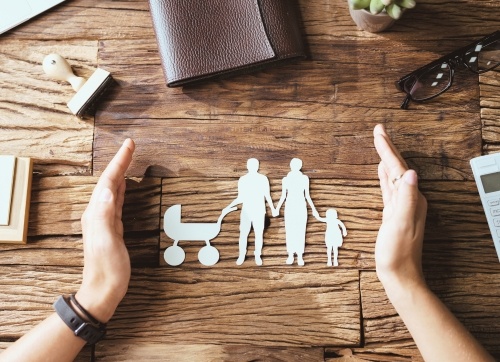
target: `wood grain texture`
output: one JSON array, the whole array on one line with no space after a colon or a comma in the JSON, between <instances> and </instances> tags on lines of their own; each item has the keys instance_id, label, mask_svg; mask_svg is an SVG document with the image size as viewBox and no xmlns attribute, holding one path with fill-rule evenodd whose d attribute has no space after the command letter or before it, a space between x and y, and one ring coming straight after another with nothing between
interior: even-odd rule
<instances>
[{"instance_id":1,"label":"wood grain texture","mask_svg":"<svg viewBox=\"0 0 500 362\"><path fill-rule=\"evenodd\" d=\"M72 115L66 104L74 94L69 83L54 81L43 73L42 62L45 56L53 52L58 53L65 57L78 75L88 78L94 70L97 62L97 41L69 42L64 44L54 41L44 42L1 39L0 63L2 67L0 74L0 153L34 158L34 172L45 175L78 174L91 174L94 118L81 120Z\"/></svg>"},{"instance_id":2,"label":"wood grain texture","mask_svg":"<svg viewBox=\"0 0 500 362\"><path fill-rule=\"evenodd\" d=\"M326 349L325 354L325 362L355 362L378 361L396 361L400 362L405 361L416 361L423 362L423 359L415 346L409 346L407 347L399 347L394 348L388 347L377 347L355 348L351 349L347 348L341 349Z\"/></svg>"},{"instance_id":3,"label":"wood grain texture","mask_svg":"<svg viewBox=\"0 0 500 362\"><path fill-rule=\"evenodd\" d=\"M52 304L58 294L73 292L80 283L83 263L80 218L99 175L127 136L136 140L137 148L129 176L151 175L138 184L129 179L124 215L125 239L134 269L129 291L111 323L109 337L98 345L98 360L251 361L422 361L415 345L387 299L374 272L374 245L383 210L377 179L378 159L372 141L373 125L382 122L408 162L419 173L421 189L430 203L424 245L424 270L432 288L499 360L499 266L469 165L469 158L500 150L498 100L499 70L477 76L465 70L457 71L452 89L431 102L412 104L407 112L398 108L404 96L393 85L399 77L498 28L499 0L456 0L453 7L441 0L419 0L417 6L385 33L373 34L358 30L349 15L346 0L298 0L309 57L305 61L193 87L166 89L146 0L70 0L0 37L0 153L34 157L35 170L28 245L0 245L0 351L52 312ZM262 268L256 266L252 257L254 245L251 233L246 262L237 268L239 211L229 214L213 243L222 255L218 265L203 268L196 258L202 242L181 241L187 260L178 268L167 266L161 253L173 242L161 229L164 211L173 204L183 204L183 222L215 222L222 209L236 196L238 178L245 173L246 160L252 156L261 160L261 171L270 178L274 202L280 198L281 179L288 171L292 157L304 159L303 171L311 178L311 195L321 215L334 206L350 232L340 252L338 268L327 268L324 241L325 226L309 216L305 267L285 266L284 217L272 218L266 230ZM97 65L111 72L117 83L99 104L95 118L77 120L65 106L73 93L69 85L49 80L40 67L42 58L55 51L68 59L79 76L89 77ZM88 349L76 361L88 360Z\"/></svg>"},{"instance_id":4,"label":"wood grain texture","mask_svg":"<svg viewBox=\"0 0 500 362\"><path fill-rule=\"evenodd\" d=\"M359 325L360 317L358 271L341 271L333 273L328 270L323 271L278 269L257 268L250 273L243 269L218 269L212 268L180 269L161 268L134 270L129 291L109 326L110 339L134 338L143 339L156 343L168 341L175 344L231 344L261 346L304 347L330 345L360 345L360 332Z\"/></svg>"},{"instance_id":5,"label":"wood grain texture","mask_svg":"<svg viewBox=\"0 0 500 362\"><path fill-rule=\"evenodd\" d=\"M211 362L222 361L243 362L258 361L281 362L315 362L322 361L324 353L323 348L270 348L229 345L208 345L194 344L190 345L161 343L152 343L145 341L138 341L135 339L122 340L112 341L104 340L97 345L96 356L99 361L121 361L128 360L178 362Z\"/></svg>"},{"instance_id":6,"label":"wood grain texture","mask_svg":"<svg viewBox=\"0 0 500 362\"><path fill-rule=\"evenodd\" d=\"M32 191L32 202L29 231L30 235L68 235L81 234L81 217L87 206L98 179L97 177L66 176L62 177L34 177ZM146 178L139 182L131 179L127 180L127 188L125 197L123 222L125 232L155 231L159 228L160 179Z\"/></svg>"},{"instance_id":7,"label":"wood grain texture","mask_svg":"<svg viewBox=\"0 0 500 362\"><path fill-rule=\"evenodd\" d=\"M500 102L500 70L497 69L480 75L481 105L481 117L484 143L483 148L485 153L494 153L500 151L500 132L499 128L500 116L500 108L498 105Z\"/></svg>"},{"instance_id":8,"label":"wood grain texture","mask_svg":"<svg viewBox=\"0 0 500 362\"><path fill-rule=\"evenodd\" d=\"M151 343L198 344L236 344L241 345L305 347L327 345L359 345L360 331L359 281L357 271L345 271L332 274L328 272L300 271L293 273L283 270L258 270L251 274L243 270L190 270L148 269L134 269L128 293L108 326L108 336L111 340L127 338L142 339ZM81 279L81 268L75 267L11 266L3 265L0 269L0 335L4 338L17 338L51 313L51 307L56 295L73 292Z\"/></svg>"},{"instance_id":9,"label":"wood grain texture","mask_svg":"<svg viewBox=\"0 0 500 362\"><path fill-rule=\"evenodd\" d=\"M90 361L91 355L91 350L89 346L85 346L79 354L74 361L75 362L86 362ZM15 342L0 342L0 353L5 349L6 349L14 343Z\"/></svg>"},{"instance_id":10,"label":"wood grain texture","mask_svg":"<svg viewBox=\"0 0 500 362\"><path fill-rule=\"evenodd\" d=\"M424 246L424 267L427 272L442 273L463 271L493 273L500 272L499 264L475 183L471 181L422 181L421 190L428 200L429 205ZM335 208L348 231L348 235L339 251L340 268L375 269L373 253L377 234L381 223L383 206L378 181L342 180L315 178L315 174L304 169L304 173L310 176L310 194L322 217L328 208ZM181 222L186 223L215 223L221 212L237 195L237 179L195 178L177 178L163 179L161 216L171 205L182 204ZM214 268L225 268L234 267L238 254L239 224L239 211L228 214L221 227L221 233L211 242L220 251L220 261ZM282 267L286 258L284 217L272 218L268 210L268 226L264 232L263 266ZM304 261L307 268L326 269L325 225L315 220L309 210ZM185 240L178 243L186 251L186 260L181 267L194 268L202 267L196 256L204 243ZM270 178L272 198L276 204L281 195L281 177ZM256 268L253 260L254 236L252 232L249 238L247 260L240 268ZM164 266L163 251L174 242L162 230L159 260ZM260 171L268 176L276 171L266 168Z\"/></svg>"},{"instance_id":11,"label":"wood grain texture","mask_svg":"<svg viewBox=\"0 0 500 362\"><path fill-rule=\"evenodd\" d=\"M499 302L500 295L497 281L499 274L471 273L450 273L444 276L432 274L426 276L429 286L456 316L487 349L498 358L500 354L496 337L499 333L498 320L500 316L497 306ZM403 322L394 309L387 298L382 286L374 272L362 272L360 279L364 327L365 347L400 348L411 344L412 339ZM481 315L489 315L486 319Z\"/></svg>"},{"instance_id":12,"label":"wood grain texture","mask_svg":"<svg viewBox=\"0 0 500 362\"><path fill-rule=\"evenodd\" d=\"M380 40L357 40L347 45L339 42L336 54L338 61L320 58L329 56L331 46L311 44L313 54L310 60L245 76L182 89L166 89L158 57L153 57L153 65L145 64L148 55L157 52L154 39L138 46L133 42L111 41L101 43L102 62L115 76L119 85L97 116L96 143L94 153L94 167L100 171L113 155L112 150L125 132L136 141L140 150L130 170L130 174L178 177L202 175L230 177L243 168L247 158L254 157L280 171L286 171L290 158L299 157L320 177L359 179L372 175L378 160L371 141L372 130L375 123L387 123L390 132L399 135L394 142L409 156L411 165L415 165L426 179L462 179L466 176L460 171L466 167L466 159L471 153L480 154L479 102L478 89L473 77L466 77L458 88L435 100L432 106L442 109L439 113L429 111L429 105L418 105L410 112L402 112L399 108L402 97L392 83L404 73L395 74L391 64L374 70L372 61L391 63L386 54L402 52L394 55L395 59L403 58L408 51L395 49ZM366 59L357 64L347 63L354 58L363 58L366 50ZM127 57L120 56L120 51L128 47ZM130 69L130 56L134 59L135 71ZM398 119L398 123L390 123L391 119Z\"/></svg>"}]
</instances>

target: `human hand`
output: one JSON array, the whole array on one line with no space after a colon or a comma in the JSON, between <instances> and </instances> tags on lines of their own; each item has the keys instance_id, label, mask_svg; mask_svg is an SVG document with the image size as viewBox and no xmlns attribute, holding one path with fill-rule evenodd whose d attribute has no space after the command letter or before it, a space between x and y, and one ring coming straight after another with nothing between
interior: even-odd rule
<instances>
[{"instance_id":1,"label":"human hand","mask_svg":"<svg viewBox=\"0 0 500 362\"><path fill-rule=\"evenodd\" d=\"M375 250L375 257L377 274L387 291L390 287L409 286L425 283L421 264L423 239L427 207L427 202L424 196L419 192L417 173L413 170L409 170L406 163L390 140L382 125L377 125L374 130L374 143L381 160L378 171L384 206L382 223L377 238ZM400 175L401 179L396 180Z\"/></svg>"},{"instance_id":2,"label":"human hand","mask_svg":"<svg viewBox=\"0 0 500 362\"><path fill-rule=\"evenodd\" d=\"M127 139L102 174L94 190L89 203L81 218L84 249L84 265L82 285L76 295L78 302L101 322L105 323L111 318L115 310L127 292L131 271L129 255L123 239L122 206L123 207L126 184L125 179L125 173L131 162L135 146L133 140Z\"/></svg>"}]
</instances>

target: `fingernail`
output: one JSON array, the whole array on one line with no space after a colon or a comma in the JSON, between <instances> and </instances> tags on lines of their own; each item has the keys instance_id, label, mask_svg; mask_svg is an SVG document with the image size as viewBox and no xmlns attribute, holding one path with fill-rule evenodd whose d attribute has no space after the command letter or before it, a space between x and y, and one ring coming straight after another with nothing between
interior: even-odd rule
<instances>
[{"instance_id":1,"label":"fingernail","mask_svg":"<svg viewBox=\"0 0 500 362\"><path fill-rule=\"evenodd\" d=\"M413 186L418 184L418 178L417 173L413 170L409 170L409 171L405 173L403 178L405 182L406 183Z\"/></svg>"},{"instance_id":2,"label":"fingernail","mask_svg":"<svg viewBox=\"0 0 500 362\"><path fill-rule=\"evenodd\" d=\"M104 188L101 192L99 196L99 201L102 202L110 202L113 196L111 190L108 188Z\"/></svg>"}]
</instances>

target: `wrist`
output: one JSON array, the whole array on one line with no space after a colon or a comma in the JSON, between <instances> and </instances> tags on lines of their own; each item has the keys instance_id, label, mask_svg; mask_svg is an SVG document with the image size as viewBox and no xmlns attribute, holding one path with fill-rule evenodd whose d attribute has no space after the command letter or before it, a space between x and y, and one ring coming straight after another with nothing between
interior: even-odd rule
<instances>
[{"instance_id":1,"label":"wrist","mask_svg":"<svg viewBox=\"0 0 500 362\"><path fill-rule=\"evenodd\" d=\"M398 306L403 305L414 299L415 296L422 293L431 292L427 285L423 276L417 275L410 277L405 276L401 277L401 275L394 273L381 273L377 271L377 274L391 303L398 309Z\"/></svg>"},{"instance_id":2,"label":"wrist","mask_svg":"<svg viewBox=\"0 0 500 362\"><path fill-rule=\"evenodd\" d=\"M97 320L102 323L106 323L110 320L114 313L116 309L118 304L111 298L107 297L103 294L98 292L91 292L82 286L76 294L75 297L79 304L89 313Z\"/></svg>"}]
</instances>

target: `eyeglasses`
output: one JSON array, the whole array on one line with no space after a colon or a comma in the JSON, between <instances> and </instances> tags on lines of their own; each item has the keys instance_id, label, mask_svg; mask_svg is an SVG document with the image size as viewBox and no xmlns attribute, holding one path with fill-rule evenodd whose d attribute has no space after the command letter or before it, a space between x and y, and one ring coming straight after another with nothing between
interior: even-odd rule
<instances>
[{"instance_id":1,"label":"eyeglasses","mask_svg":"<svg viewBox=\"0 0 500 362\"><path fill-rule=\"evenodd\" d=\"M477 74L483 73L491 70L500 65L500 31L497 31L460 49L438 59L408 74L396 82L397 89L407 94L401 106L402 109L407 109L411 100L418 102L423 102L429 100L438 96L450 88L452 84L455 68L462 64L471 71Z\"/></svg>"}]
</instances>

